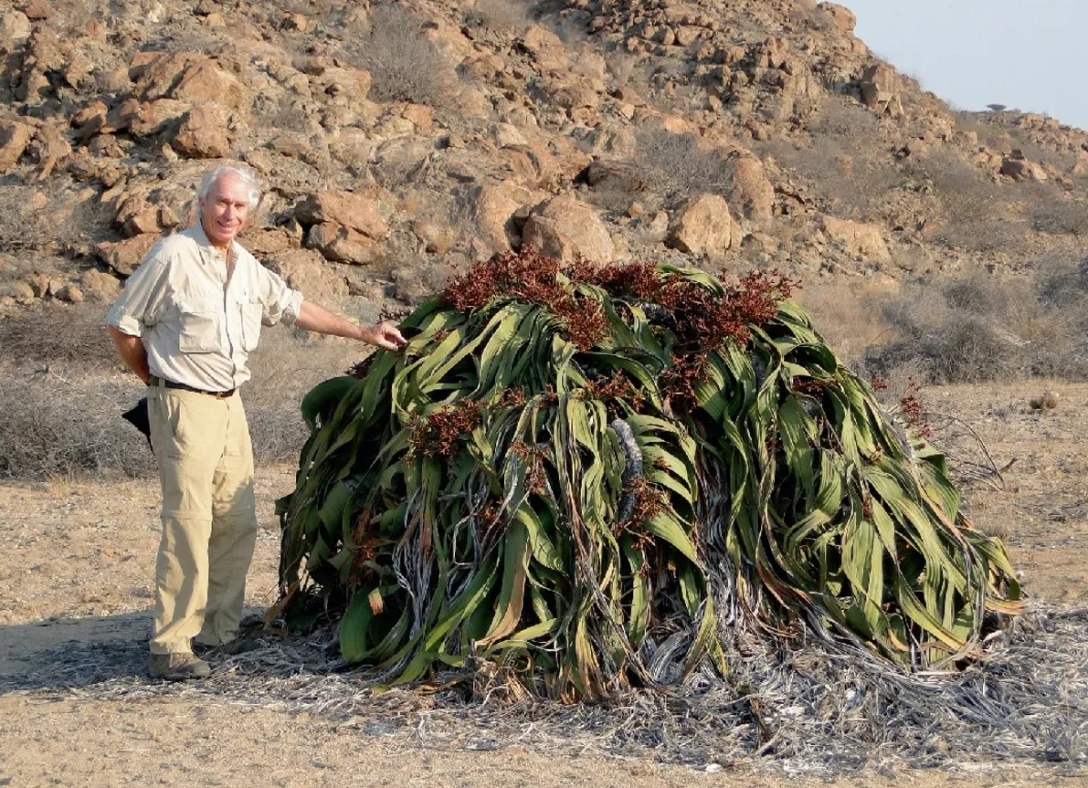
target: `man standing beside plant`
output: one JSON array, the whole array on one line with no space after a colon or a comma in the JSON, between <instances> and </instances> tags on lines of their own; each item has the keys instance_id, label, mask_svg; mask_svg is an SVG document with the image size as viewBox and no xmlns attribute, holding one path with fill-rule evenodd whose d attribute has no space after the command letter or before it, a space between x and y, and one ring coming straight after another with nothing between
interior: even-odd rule
<instances>
[{"instance_id":1,"label":"man standing beside plant","mask_svg":"<svg viewBox=\"0 0 1088 788\"><path fill-rule=\"evenodd\" d=\"M261 326L283 323L319 333L354 339L393 351L406 342L394 325L384 322L366 329L311 302L262 265L235 240L259 198L259 184L245 168L224 165L206 174L198 192L199 223L156 244L128 281L107 315L107 329L127 366L148 386L148 413L151 443L158 463L162 493L162 534L156 566L156 609L150 645L150 675L173 681L208 676L209 665L193 653L193 643L214 647L229 643L237 636L245 594L245 578L254 550L257 529L251 440L238 388L249 379L248 356L257 346Z\"/></svg>"}]
</instances>

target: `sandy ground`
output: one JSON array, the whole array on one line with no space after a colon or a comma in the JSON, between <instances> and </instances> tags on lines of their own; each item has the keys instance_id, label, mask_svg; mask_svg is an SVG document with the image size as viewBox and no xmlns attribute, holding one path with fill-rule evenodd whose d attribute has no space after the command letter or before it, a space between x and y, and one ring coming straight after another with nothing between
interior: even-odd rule
<instances>
[{"instance_id":1,"label":"sandy ground","mask_svg":"<svg viewBox=\"0 0 1088 788\"><path fill-rule=\"evenodd\" d=\"M434 747L407 734L375 735L286 703L268 707L177 693L139 692L142 680L102 701L35 678L67 643L125 643L139 666L150 620L152 570L157 542L157 491L155 481L94 482L55 480L44 483L0 484L0 553L4 558L0 587L0 786L76 785L305 786L621 786L801 786L1088 786L1088 770L1036 763L968 764L952 769L890 771L876 764L860 773L822 778L787 774L773 764L754 760L708 769L656 763L651 751L640 757L613 757L589 749L577 757L557 757L552 751L514 742L484 751L465 745ZM970 484L970 512L978 524L1005 536L1028 593L1034 598L1078 607L1088 602L1088 456L1081 438L1088 430L1088 385L1030 383L1004 386L962 386L924 391L925 404L934 413L958 419L942 430L961 457L980 459L979 449L968 440L972 431L980 437L1002 476ZM262 528L250 577L249 605L261 609L274 599L278 541L272 501L293 486L293 468L262 468L258 481ZM1059 395L1053 411L1034 410L1028 403L1049 388Z\"/></svg>"}]
</instances>

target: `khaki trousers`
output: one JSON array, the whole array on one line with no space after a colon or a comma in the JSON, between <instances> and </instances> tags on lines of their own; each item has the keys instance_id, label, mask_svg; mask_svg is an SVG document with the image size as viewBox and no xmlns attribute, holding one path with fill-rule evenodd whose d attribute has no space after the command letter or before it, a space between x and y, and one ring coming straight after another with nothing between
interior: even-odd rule
<instances>
[{"instance_id":1,"label":"khaki trousers","mask_svg":"<svg viewBox=\"0 0 1088 788\"><path fill-rule=\"evenodd\" d=\"M236 637L244 601L246 573L252 558L258 526L255 510L252 447L243 405L238 394L222 400L202 393L151 386L147 391L152 446L158 463L162 490L162 533L156 567L156 609L149 651L155 654L192 652L191 640L215 646Z\"/></svg>"}]
</instances>

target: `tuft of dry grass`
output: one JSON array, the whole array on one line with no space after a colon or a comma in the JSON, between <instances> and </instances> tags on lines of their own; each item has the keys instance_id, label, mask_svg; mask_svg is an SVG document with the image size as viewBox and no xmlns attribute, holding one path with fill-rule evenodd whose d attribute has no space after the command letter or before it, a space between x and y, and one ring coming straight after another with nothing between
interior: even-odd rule
<instances>
[{"instance_id":1,"label":"tuft of dry grass","mask_svg":"<svg viewBox=\"0 0 1088 788\"><path fill-rule=\"evenodd\" d=\"M119 417L143 396L143 385L124 368L103 328L101 306L25 312L0 322L0 353L6 364L0 368L0 477L31 478L98 476L144 476L155 472L154 459L142 435ZM367 352L367 347L344 340L311 337L300 331L275 327L264 332L260 346L252 358L253 378L242 391L257 464L295 461L308 433L298 408L303 395L319 381L344 373Z\"/></svg>"}]
</instances>

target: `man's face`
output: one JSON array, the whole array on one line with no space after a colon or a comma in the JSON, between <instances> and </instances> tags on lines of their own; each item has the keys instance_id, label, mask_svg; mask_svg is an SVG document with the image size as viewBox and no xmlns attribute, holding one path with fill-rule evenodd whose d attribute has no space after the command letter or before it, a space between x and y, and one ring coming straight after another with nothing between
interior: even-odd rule
<instances>
[{"instance_id":1,"label":"man's face","mask_svg":"<svg viewBox=\"0 0 1088 788\"><path fill-rule=\"evenodd\" d=\"M249 192L242 180L234 173L228 173L218 178L200 204L201 223L205 233L215 247L226 248L242 228L248 216L249 204Z\"/></svg>"}]
</instances>

